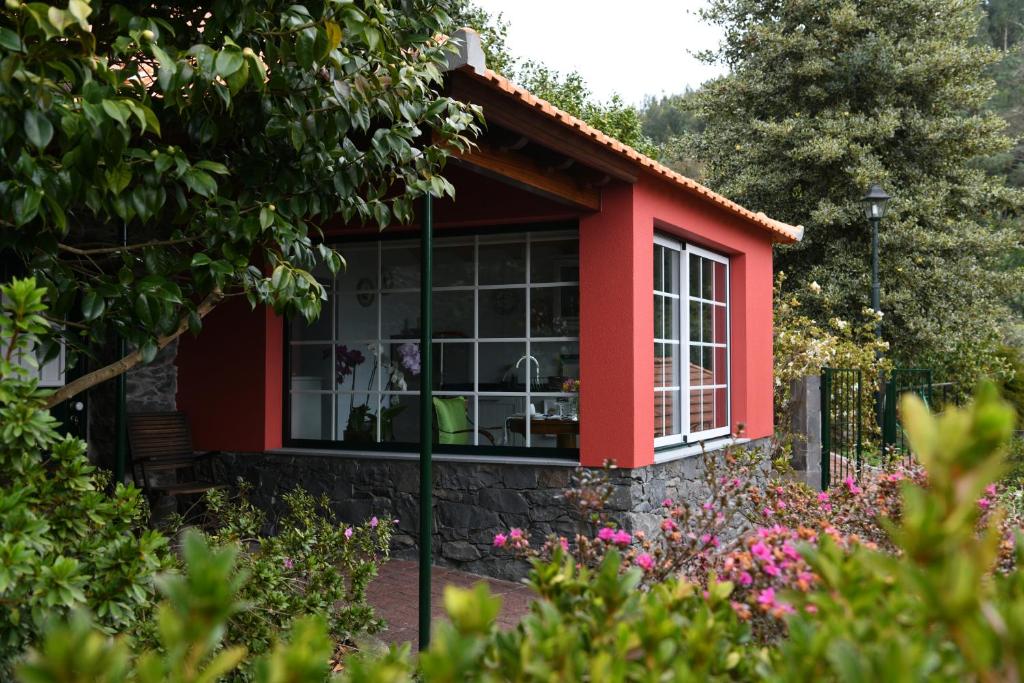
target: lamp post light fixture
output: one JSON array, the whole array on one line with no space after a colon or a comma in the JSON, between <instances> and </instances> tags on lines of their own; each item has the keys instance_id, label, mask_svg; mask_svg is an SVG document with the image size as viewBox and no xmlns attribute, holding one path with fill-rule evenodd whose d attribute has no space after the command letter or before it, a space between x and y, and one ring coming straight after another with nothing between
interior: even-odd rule
<instances>
[{"instance_id":1,"label":"lamp post light fixture","mask_svg":"<svg viewBox=\"0 0 1024 683\"><path fill-rule=\"evenodd\" d=\"M879 224L886 214L891 197L877 183L873 183L861 200L866 216L872 227L872 306L879 318L876 324L876 335L881 341L881 323L879 261Z\"/></svg>"}]
</instances>

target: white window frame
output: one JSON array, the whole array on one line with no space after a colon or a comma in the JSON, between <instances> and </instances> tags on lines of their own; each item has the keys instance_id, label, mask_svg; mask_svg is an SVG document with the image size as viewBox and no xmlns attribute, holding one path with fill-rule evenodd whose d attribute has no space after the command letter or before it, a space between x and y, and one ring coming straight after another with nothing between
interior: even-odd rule
<instances>
[{"instance_id":1,"label":"white window frame","mask_svg":"<svg viewBox=\"0 0 1024 683\"><path fill-rule=\"evenodd\" d=\"M533 400L578 399L579 394L534 389L529 379L535 368L528 359L523 367L524 391L485 391L480 389L480 350L493 343L523 343L526 357L533 354L533 344L566 343L579 345L580 336L539 336L531 332L532 292L541 289L579 288L579 280L532 282L532 245L548 242L576 241L578 250L579 230L521 230L507 235L499 233L435 238L435 249L450 246L471 246L473 250L473 282L468 284L432 287L433 293L456 292L472 292L474 303L473 336L456 339L434 338L433 343L467 344L473 347L473 388L465 390L433 390L434 397L466 396L473 421L478 423L481 400L508 399L522 403L524 412L506 416L502 441L509 440L508 421L513 417L526 417ZM385 287L382 280L384 252L390 249L402 249L419 243L417 239L360 243L372 248L377 263L374 287L365 291L377 298L377 338L343 340L339 335L336 300L340 275L323 283L329 292L329 304L322 313L330 316L331 337L327 339L301 340L290 336L286 352L301 346L329 346L333 351L343 342L360 344L377 343L381 353L386 345L410 342L419 345L420 338L403 338L383 339L382 299L385 294L419 294L419 287ZM480 337L480 292L514 289L524 291L524 337ZM336 387L325 390L295 390L292 386L293 376L285 377L291 402L299 395L329 395L331 402L330 439L319 440L332 442L345 451L354 447L343 440L338 413L341 396L367 394L373 397L377 415L386 396L419 396L419 390L387 389L384 372L378 372L371 392ZM524 245L525 253L524 282L490 285L480 284L480 248L504 244ZM523 447L543 453L552 449L534 443L530 419L524 419ZM474 429L470 446L490 447L489 443L481 440L481 429ZM381 425L378 419L375 445L386 445L392 442L381 442ZM303 439L292 435L293 425L289 424L288 440L293 441ZM493 448L506 448L510 444L498 443ZM396 446L409 445L409 442L394 442ZM344 244L338 247L344 253Z\"/></svg>"},{"instance_id":2,"label":"white window frame","mask_svg":"<svg viewBox=\"0 0 1024 683\"><path fill-rule=\"evenodd\" d=\"M675 252L679 262L679 293L674 299L676 307L676 319L680 321L678 343L680 351L680 387L666 387L662 389L655 385L653 393L674 391L679 393L680 432L653 438L655 449L702 441L730 435L732 420L731 407L732 400L731 352L731 283L729 258L703 248L660 234L655 234L653 243ZM692 254L724 265L726 289L725 298L726 338L724 344L714 346L724 346L726 353L726 385L712 385L712 390L722 388L726 390L726 414L725 426L704 430L690 431L691 400L692 396L689 369L691 344L689 305L691 301L706 302L706 300L690 293L690 258Z\"/></svg>"}]
</instances>

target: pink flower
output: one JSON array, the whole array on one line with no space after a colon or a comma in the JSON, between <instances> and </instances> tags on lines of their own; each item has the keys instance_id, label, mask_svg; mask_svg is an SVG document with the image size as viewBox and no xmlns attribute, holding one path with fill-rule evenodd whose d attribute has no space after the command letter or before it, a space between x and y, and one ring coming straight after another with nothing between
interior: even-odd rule
<instances>
[{"instance_id":1,"label":"pink flower","mask_svg":"<svg viewBox=\"0 0 1024 683\"><path fill-rule=\"evenodd\" d=\"M991 501L987 498L980 498L977 502L978 506L983 510L988 510L991 506Z\"/></svg>"},{"instance_id":2,"label":"pink flower","mask_svg":"<svg viewBox=\"0 0 1024 683\"><path fill-rule=\"evenodd\" d=\"M770 560L772 556L771 552L767 545L760 541L751 547L751 554L755 557L764 561Z\"/></svg>"},{"instance_id":3,"label":"pink flower","mask_svg":"<svg viewBox=\"0 0 1024 683\"><path fill-rule=\"evenodd\" d=\"M513 540L519 540L523 537L523 533L521 529L517 528L512 528L509 532L508 537Z\"/></svg>"},{"instance_id":4,"label":"pink flower","mask_svg":"<svg viewBox=\"0 0 1024 683\"><path fill-rule=\"evenodd\" d=\"M782 615L791 614L795 611L793 607L787 603L778 603L777 608Z\"/></svg>"},{"instance_id":5,"label":"pink flower","mask_svg":"<svg viewBox=\"0 0 1024 683\"><path fill-rule=\"evenodd\" d=\"M631 534L623 530L620 530L614 533L612 540L615 545L622 546L622 547L627 546L631 543L632 539Z\"/></svg>"},{"instance_id":6,"label":"pink flower","mask_svg":"<svg viewBox=\"0 0 1024 683\"><path fill-rule=\"evenodd\" d=\"M350 539L352 537L353 533L353 529L350 527L345 530L344 534L346 538L346 539Z\"/></svg>"},{"instance_id":7,"label":"pink flower","mask_svg":"<svg viewBox=\"0 0 1024 683\"><path fill-rule=\"evenodd\" d=\"M758 593L757 602L761 605L768 607L774 605L775 599L775 592L773 588L769 587L764 589Z\"/></svg>"},{"instance_id":8,"label":"pink flower","mask_svg":"<svg viewBox=\"0 0 1024 683\"><path fill-rule=\"evenodd\" d=\"M702 509L706 511L710 511L714 508L711 502L706 502L702 504Z\"/></svg>"},{"instance_id":9,"label":"pink flower","mask_svg":"<svg viewBox=\"0 0 1024 683\"><path fill-rule=\"evenodd\" d=\"M370 526L371 528L375 528L378 526L379 522L378 518L375 516L373 516L370 521Z\"/></svg>"},{"instance_id":10,"label":"pink flower","mask_svg":"<svg viewBox=\"0 0 1024 683\"><path fill-rule=\"evenodd\" d=\"M808 614L813 614L818 612L818 608L814 605L813 604L809 604L804 607L805 612L810 613Z\"/></svg>"},{"instance_id":11,"label":"pink flower","mask_svg":"<svg viewBox=\"0 0 1024 683\"><path fill-rule=\"evenodd\" d=\"M677 530L678 526L674 520L670 519L664 519L661 524L661 528L663 531L668 532Z\"/></svg>"},{"instance_id":12,"label":"pink flower","mask_svg":"<svg viewBox=\"0 0 1024 683\"><path fill-rule=\"evenodd\" d=\"M285 569L291 569L294 567L294 563L292 559L290 557L286 557L283 561L283 565Z\"/></svg>"},{"instance_id":13,"label":"pink flower","mask_svg":"<svg viewBox=\"0 0 1024 683\"><path fill-rule=\"evenodd\" d=\"M774 577L778 577L781 573L780 569L775 564L771 563L766 563L761 569L767 574Z\"/></svg>"},{"instance_id":14,"label":"pink flower","mask_svg":"<svg viewBox=\"0 0 1024 683\"><path fill-rule=\"evenodd\" d=\"M827 503L829 500L829 494L826 492L820 492L817 496L817 500L821 503Z\"/></svg>"},{"instance_id":15,"label":"pink flower","mask_svg":"<svg viewBox=\"0 0 1024 683\"><path fill-rule=\"evenodd\" d=\"M651 555L645 553L638 556L635 561L637 565L641 567L645 571L649 571L653 568L654 564L654 560Z\"/></svg>"},{"instance_id":16,"label":"pink flower","mask_svg":"<svg viewBox=\"0 0 1024 683\"><path fill-rule=\"evenodd\" d=\"M560 546L564 552L569 552L569 544L568 540L564 537L560 537L559 542Z\"/></svg>"},{"instance_id":17,"label":"pink flower","mask_svg":"<svg viewBox=\"0 0 1024 683\"><path fill-rule=\"evenodd\" d=\"M506 545L508 538L505 534L499 533L494 536L493 543L494 547L503 547Z\"/></svg>"},{"instance_id":18,"label":"pink flower","mask_svg":"<svg viewBox=\"0 0 1024 683\"><path fill-rule=\"evenodd\" d=\"M782 552L786 555L792 559L799 559L799 554L795 548L789 543L785 543L782 547Z\"/></svg>"},{"instance_id":19,"label":"pink flower","mask_svg":"<svg viewBox=\"0 0 1024 683\"><path fill-rule=\"evenodd\" d=\"M660 503L663 507L667 508L672 507L673 503L672 499L668 498L666 498Z\"/></svg>"},{"instance_id":20,"label":"pink flower","mask_svg":"<svg viewBox=\"0 0 1024 683\"><path fill-rule=\"evenodd\" d=\"M993 483L987 486L985 490L986 494L991 497L996 497L998 490L997 485Z\"/></svg>"},{"instance_id":21,"label":"pink flower","mask_svg":"<svg viewBox=\"0 0 1024 683\"><path fill-rule=\"evenodd\" d=\"M753 582L753 578L749 572L744 571L739 575L739 580L740 585L745 586L750 586Z\"/></svg>"},{"instance_id":22,"label":"pink flower","mask_svg":"<svg viewBox=\"0 0 1024 683\"><path fill-rule=\"evenodd\" d=\"M601 541L608 542L612 541L615 535L615 530L610 527L603 527L598 533L598 537Z\"/></svg>"},{"instance_id":23,"label":"pink flower","mask_svg":"<svg viewBox=\"0 0 1024 683\"><path fill-rule=\"evenodd\" d=\"M862 489L857 485L853 477L847 477L843 482L843 484L847 489L850 493L855 495L861 493Z\"/></svg>"},{"instance_id":24,"label":"pink flower","mask_svg":"<svg viewBox=\"0 0 1024 683\"><path fill-rule=\"evenodd\" d=\"M765 507L763 511L764 516L769 517L773 515L773 511L771 507Z\"/></svg>"}]
</instances>

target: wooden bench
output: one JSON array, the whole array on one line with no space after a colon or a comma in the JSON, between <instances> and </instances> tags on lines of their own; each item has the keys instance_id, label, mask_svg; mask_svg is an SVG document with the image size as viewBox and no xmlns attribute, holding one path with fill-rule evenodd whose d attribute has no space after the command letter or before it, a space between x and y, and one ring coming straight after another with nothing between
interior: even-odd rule
<instances>
[{"instance_id":1,"label":"wooden bench","mask_svg":"<svg viewBox=\"0 0 1024 683\"><path fill-rule=\"evenodd\" d=\"M224 487L214 482L212 459L217 451L199 452L194 451L187 416L180 412L149 412L128 414L128 436L132 459L132 475L135 482L153 501L160 496L174 497L180 513L184 512L182 505L183 499L200 496L207 491ZM169 473L161 478L158 473Z\"/></svg>"}]
</instances>

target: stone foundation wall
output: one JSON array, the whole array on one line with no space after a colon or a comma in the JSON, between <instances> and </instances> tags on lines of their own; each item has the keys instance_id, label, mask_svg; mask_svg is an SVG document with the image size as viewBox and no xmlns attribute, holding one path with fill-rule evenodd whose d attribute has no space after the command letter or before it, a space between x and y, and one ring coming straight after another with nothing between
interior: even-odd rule
<instances>
[{"instance_id":1,"label":"stone foundation wall","mask_svg":"<svg viewBox=\"0 0 1024 683\"><path fill-rule=\"evenodd\" d=\"M491 548L495 533L517 527L526 531L538 547L550 533L572 537L578 532L594 533L563 496L576 471L570 466L487 463L435 462L434 562L497 578L516 579L526 575L527 565ZM343 521L360 522L374 516L399 520L392 550L397 557L415 557L418 532L418 463L413 460L373 459L332 455L224 454L225 475L232 481L242 479L254 485L250 500L268 512L271 533L282 511L281 495L300 485L314 495L327 495L333 510ZM697 456L631 470L611 470L613 493L607 509L626 530L652 533L661 521L660 504L665 498L701 500L707 495L702 457Z\"/></svg>"}]
</instances>

